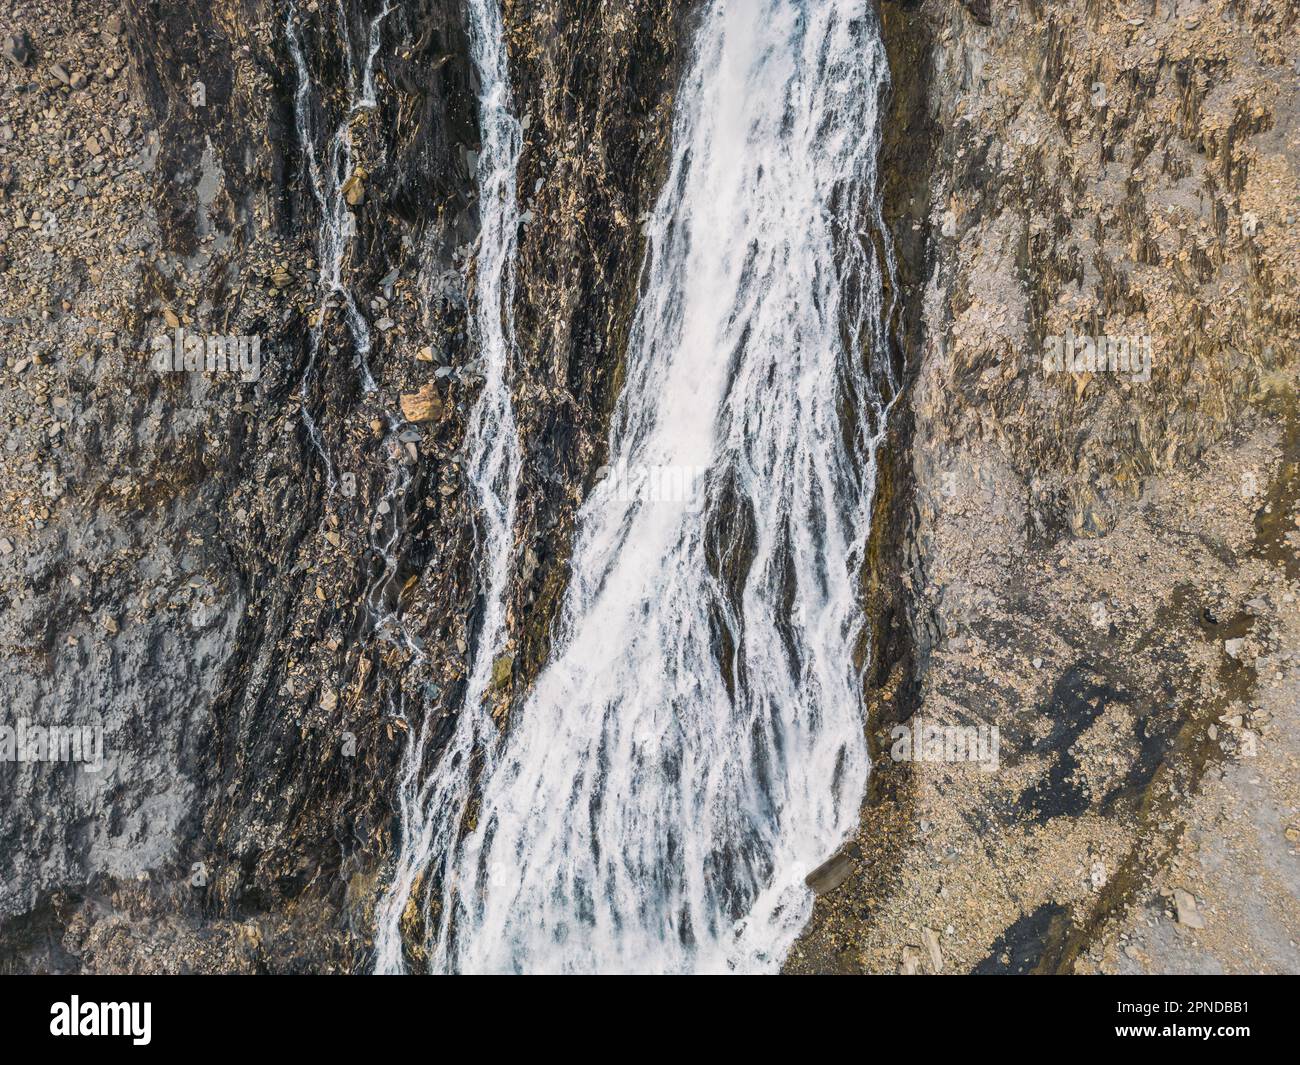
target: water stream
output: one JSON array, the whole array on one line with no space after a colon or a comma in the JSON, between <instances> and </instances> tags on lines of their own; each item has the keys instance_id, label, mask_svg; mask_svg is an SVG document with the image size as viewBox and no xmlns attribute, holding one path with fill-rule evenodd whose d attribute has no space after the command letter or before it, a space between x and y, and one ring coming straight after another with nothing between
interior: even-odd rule
<instances>
[{"instance_id":1,"label":"water stream","mask_svg":"<svg viewBox=\"0 0 1300 1065\"><path fill-rule=\"evenodd\" d=\"M888 73L873 9L867 0L713 0L702 12L691 63L676 98L670 171L647 227L648 247L622 391L611 430L610 466L682 486L703 469L698 493L614 489L611 478L590 495L578 519L571 578L550 661L501 743L480 703L500 626L500 604L492 600L454 741L425 780L414 760L402 788L403 845L399 872L380 923L380 970L400 970L399 913L420 871L436 872L427 951L433 968L447 971L604 972L770 971L778 967L812 908L804 877L852 832L868 770L862 690L864 620L860 593L880 443L893 383L882 337L882 270L871 236L881 225L876 175L880 95ZM484 231L480 253L479 329L490 367L508 361L509 321L498 295L509 283L517 128L504 101L509 91L503 55L485 45L483 2L475 2L476 52L485 92ZM476 489L488 513L485 588L506 578L509 503L517 470L476 437ZM516 437L507 401L494 399L490 380L473 427L507 450ZM459 840L473 756L481 760L475 826Z\"/></svg>"},{"instance_id":2,"label":"water stream","mask_svg":"<svg viewBox=\"0 0 1300 1065\"><path fill-rule=\"evenodd\" d=\"M492 664L505 639L505 592L509 581L515 505L521 459L509 381L514 345L511 305L516 234L520 223L515 178L523 131L514 114L501 15L497 0L467 0L471 56L481 84L480 108L481 148L477 162L480 233L475 269L473 335L484 384L471 414L464 447L466 473L477 516L478 592L483 605L482 620L473 636L465 694L451 742L439 753L431 773L423 774L432 725L429 713L407 750L398 792L403 831L395 875L380 904L376 970L380 972L402 972L400 920L416 879L453 857L455 833L473 796L472 759L490 752L498 731L483 698L491 678ZM451 912L443 906L441 916L425 915L434 926Z\"/></svg>"}]
</instances>

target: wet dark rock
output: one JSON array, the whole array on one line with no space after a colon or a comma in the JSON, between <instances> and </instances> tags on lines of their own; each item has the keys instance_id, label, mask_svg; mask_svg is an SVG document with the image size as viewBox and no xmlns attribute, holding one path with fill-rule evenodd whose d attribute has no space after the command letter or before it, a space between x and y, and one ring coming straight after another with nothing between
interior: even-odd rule
<instances>
[{"instance_id":1,"label":"wet dark rock","mask_svg":"<svg viewBox=\"0 0 1300 1065\"><path fill-rule=\"evenodd\" d=\"M6 706L37 706L51 720L101 720L111 768L78 799L66 767L0 765L0 969L323 971L364 968L374 925L366 917L392 837L391 781L405 742L391 711L405 684L452 704L456 684L442 685L445 651L473 610L461 581L474 536L464 507L438 492L461 422L450 414L417 438L429 446L406 493L380 504L391 449L378 446L401 393L420 388L407 345L437 344L453 364L465 360L463 283L458 273L442 285L422 321L400 278L414 273L416 236L445 261L474 234L447 147L473 123L460 4L441 0L394 9L376 78L380 112L352 125L358 157L374 170L357 213L357 252L345 268L360 306L369 306L389 276L393 344L377 331L370 363L380 390L363 392L348 327L336 308L325 316L321 373L309 381L305 399L335 466L336 490L305 432L298 397L307 359L307 321L318 309L317 218L293 121L296 70L286 50L281 4L179 3L157 6L101 3L41 28L51 50L86 61L82 22L105 26L95 44L116 67L133 66L118 96L93 77L77 95L52 97L77 141L135 162L107 183L73 173L109 221L88 265L84 246L52 255L42 274L73 311L115 335L83 361L85 334L66 339L78 371L29 362L23 381L64 381L40 408L66 418L51 402L72 388L57 464L59 499L29 491L45 511L44 530L3 531L43 595L43 610L1 608L0 694ZM260 336L265 364L257 384L152 376L135 361L150 335L178 327ZM318 151L339 115L339 91L348 87L342 33L357 39L373 12L351 3L319 6L305 29ZM374 597L412 614L410 646L428 650L440 673L405 675L404 654L359 611L374 583L366 531L372 515L401 527L399 572ZM436 80L415 77L431 46L455 57ZM55 149L36 144L17 161L23 186L35 178L28 165ZM55 959L40 945L53 940L68 948ZM65 581L62 566L74 566L88 581Z\"/></svg>"},{"instance_id":2,"label":"wet dark rock","mask_svg":"<svg viewBox=\"0 0 1300 1065\"><path fill-rule=\"evenodd\" d=\"M805 879L807 886L819 895L831 893L844 884L853 873L853 859L846 849L838 853L812 871Z\"/></svg>"},{"instance_id":3,"label":"wet dark rock","mask_svg":"<svg viewBox=\"0 0 1300 1065\"><path fill-rule=\"evenodd\" d=\"M989 955L975 966L973 972L977 975L994 975L999 974L1022 975L1044 971L1050 971L1050 951L1053 943L1062 939L1068 923L1067 911L1061 906L1046 904L1012 923L996 940Z\"/></svg>"}]
</instances>

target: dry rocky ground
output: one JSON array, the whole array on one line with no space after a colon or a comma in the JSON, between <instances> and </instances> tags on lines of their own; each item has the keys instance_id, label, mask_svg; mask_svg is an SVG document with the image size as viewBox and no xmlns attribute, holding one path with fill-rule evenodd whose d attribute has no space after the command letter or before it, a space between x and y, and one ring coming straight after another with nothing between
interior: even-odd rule
<instances>
[{"instance_id":1,"label":"dry rocky ground","mask_svg":"<svg viewBox=\"0 0 1300 1065\"><path fill-rule=\"evenodd\" d=\"M915 652L874 697L876 767L859 837L821 877L828 892L788 966L792 971L1300 971L1300 877L1296 758L1300 542L1296 285L1300 264L1300 101L1297 97L1297 10L1293 4L1219 2L956 4L883 5L895 69L920 71L896 96L894 164L905 169L927 152L943 160L926 198L893 191L899 245L925 241L924 268L903 282L917 298L911 440L902 442L908 557L902 569ZM900 720L999 728L999 767L891 761L891 728ZM1044 372L1047 337L1149 335L1153 362L1149 383L1108 372Z\"/></svg>"}]
</instances>

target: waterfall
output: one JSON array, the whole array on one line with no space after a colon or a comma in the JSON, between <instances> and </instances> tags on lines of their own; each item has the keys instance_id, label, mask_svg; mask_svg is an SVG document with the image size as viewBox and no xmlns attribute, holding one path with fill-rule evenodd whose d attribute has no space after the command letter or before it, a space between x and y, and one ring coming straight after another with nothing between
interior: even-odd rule
<instances>
[{"instance_id":1,"label":"waterfall","mask_svg":"<svg viewBox=\"0 0 1300 1065\"><path fill-rule=\"evenodd\" d=\"M888 73L874 10L867 0L713 0L702 12L691 64L676 98L670 171L647 227L647 249L622 391L610 431L610 471L579 512L567 595L556 628L553 655L503 741L484 750L476 818L459 840L471 741L484 742L482 721L465 724L415 803L402 802L407 832L399 890L426 865L436 866L440 899L428 946L432 967L449 971L610 972L770 971L777 969L812 909L804 877L853 831L868 771L863 698L864 619L860 593L875 485L876 455L895 388L882 335L882 269L870 235L881 230L876 168L880 98ZM396 915L389 910L380 959L395 957ZM476 682L461 719L480 714Z\"/></svg>"},{"instance_id":2,"label":"waterfall","mask_svg":"<svg viewBox=\"0 0 1300 1065\"><path fill-rule=\"evenodd\" d=\"M515 505L521 459L508 376L514 343L511 303L515 246L519 220L515 173L522 142L522 128L514 116L502 18L498 0L467 0L469 48L480 80L481 149L477 163L480 233L475 269L474 336L484 383L469 422L465 443L466 473L476 509L479 594L483 603L483 619L474 640L464 698L450 743L437 752L433 768L424 776L433 715L426 712L419 731L407 749L397 792L402 833L394 878L379 904L376 970L384 974L404 971L400 922L416 882L425 874L442 874L454 854L454 841L472 794L471 763L475 757L489 757L498 731L484 702L494 659L504 641L506 624L504 595L509 579ZM448 907L442 906L437 917L426 907L425 918L438 927L438 942L446 941Z\"/></svg>"}]
</instances>

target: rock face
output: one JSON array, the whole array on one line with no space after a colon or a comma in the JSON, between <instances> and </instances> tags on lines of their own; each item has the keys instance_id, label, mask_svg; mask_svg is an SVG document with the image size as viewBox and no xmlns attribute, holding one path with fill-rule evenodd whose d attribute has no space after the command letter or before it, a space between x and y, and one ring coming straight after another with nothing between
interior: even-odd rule
<instances>
[{"instance_id":1,"label":"rock face","mask_svg":"<svg viewBox=\"0 0 1300 1065\"><path fill-rule=\"evenodd\" d=\"M394 846L393 779L412 728L452 729L482 608L460 443L478 389L469 325L480 139L463 0L405 2L375 24L375 4L207 0L52 5L16 0L0 30L0 339L5 461L0 470L0 708L30 725L98 728L102 766L0 759L0 969L18 971L363 971L371 961L375 902ZM811 877L821 896L787 967L796 971L1017 971L1160 966L1194 947L1237 967L1300 968L1284 936L1234 940L1232 867L1250 869L1266 846L1294 846L1295 812L1298 481L1296 15L1292 5L1181 1L1124 16L1086 3L882 2L895 86L883 177L897 263L893 327L912 380L892 428L865 585L875 652L869 691L874 771L859 833ZM643 257L640 224L662 181L674 88L690 37L690 0L512 0L504 5L514 92L524 132L514 313L520 352L514 388L524 459L505 651L493 664L492 706L503 726L546 658L577 511L601 464ZM260 376L153 369L149 356L186 335L259 338ZM960 763L892 759L902 726L976 729L980 758ZM1201 865L1210 825L1252 812L1250 847ZM1192 946L1133 926L1170 921L1174 887L1196 901ZM1269 868L1268 917L1296 928L1295 884ZM423 941L419 883L403 921L410 945ZM372 31L379 34L370 100L362 76Z\"/></svg>"},{"instance_id":2,"label":"rock face","mask_svg":"<svg viewBox=\"0 0 1300 1065\"><path fill-rule=\"evenodd\" d=\"M1238 759L1274 818L1294 807L1296 712L1261 746L1240 714L1266 713L1294 677L1296 648L1284 622L1297 598L1297 305L1300 112L1294 92L1297 12L1284 4L1182 3L1147 5L1125 16L1081 2L969 5L883 3L895 84L886 190L900 259L901 333L915 374L877 530L885 539L876 588L878 662L871 708L875 767L858 840L863 856L854 878L822 900L787 965L793 971L887 972L916 965L922 926L937 930L947 971L1106 971L1133 967L1134 928L1167 919L1157 892L1172 869L1184 867L1233 798L1202 801L1202 792ZM898 724L1000 729L999 763L894 760ZM1243 916L1210 948L1226 967L1296 971L1295 945ZM1294 928L1300 883L1272 880L1285 841L1278 828L1235 848L1235 860L1270 881L1264 925ZM1082 336L1105 352L1107 338L1138 338L1150 351L1150 376L1080 359L1057 370L1050 357ZM1139 968L1178 968L1174 946L1152 935ZM1268 664L1251 666L1243 642L1267 647ZM1268 607L1254 615L1247 606L1261 591Z\"/></svg>"},{"instance_id":3,"label":"rock face","mask_svg":"<svg viewBox=\"0 0 1300 1065\"><path fill-rule=\"evenodd\" d=\"M477 105L461 0L399 5L379 24L372 106L357 96L370 37L371 4L188 3L122 6L102 0L59 15L19 2L12 19L35 32L30 67L17 32L0 75L5 130L22 129L22 147L0 140L0 301L8 360L9 461L3 465L2 700L40 723L100 726L108 765L97 775L66 765L0 763L0 966L13 970L328 971L365 969L372 946L375 901L394 839L392 781L409 729L423 706L447 727L458 709L479 608L459 444L478 387L467 329L466 265L476 236ZM509 53L525 138L515 315L524 356L515 392L526 459L509 649L495 689L503 713L539 667L562 584L573 514L600 461L633 303L642 214L656 196L686 4L620 0L593 13L571 0L509 4ZM255 384L196 371L159 375L147 354L177 332L260 337L263 368ZM325 286L336 265L369 329L364 353L347 306ZM327 161L343 129L353 155L336 191ZM71 134L78 146L49 174L45 157ZM84 67L94 71L75 98L70 81Z\"/></svg>"},{"instance_id":4,"label":"rock face","mask_svg":"<svg viewBox=\"0 0 1300 1065\"><path fill-rule=\"evenodd\" d=\"M302 71L293 60L283 4L81 4L62 15L19 2L12 18L33 32L34 65L0 67L4 112L23 140L0 144L0 326L7 344L3 531L12 548L0 574L0 705L40 726L86 724L102 729L105 766L97 774L68 764L0 763L0 964L12 970L326 971L361 967L371 934L368 910L391 832L390 781L403 739L401 668L413 653L382 623L398 605L436 614L424 640L454 649L437 666L454 671L455 630L471 614L463 581L472 534L456 490L461 409L409 438L387 428L400 399L430 376L409 354L427 344L450 366L467 362L463 283L455 259L474 232L473 191L463 152L477 137L461 6L439 0L393 13L375 66L376 108L352 110L344 49L361 63L371 14L361 5L299 5ZM364 316L393 326L374 330L365 368L338 296L322 303L322 210L303 143L323 158L341 121L368 176L365 201L355 200L342 270ZM263 367L257 382L201 371L162 375L149 366L151 345L176 332L260 337ZM94 70L75 97L52 68ZM413 670L405 684L436 683ZM398 529L397 553L381 550Z\"/></svg>"}]
</instances>

